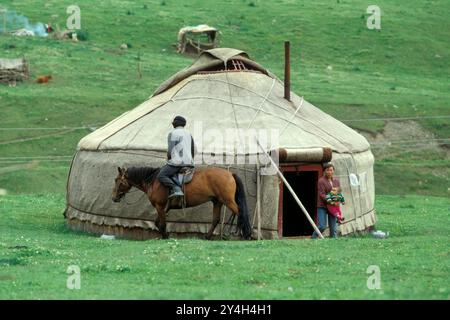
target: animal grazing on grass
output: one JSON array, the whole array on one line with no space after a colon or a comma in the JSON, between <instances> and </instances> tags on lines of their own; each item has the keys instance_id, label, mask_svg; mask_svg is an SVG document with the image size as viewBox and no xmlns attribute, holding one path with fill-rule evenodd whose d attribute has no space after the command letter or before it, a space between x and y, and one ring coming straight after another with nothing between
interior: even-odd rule
<instances>
[{"instance_id":1,"label":"animal grazing on grass","mask_svg":"<svg viewBox=\"0 0 450 320\"><path fill-rule=\"evenodd\" d=\"M36 82L41 84L44 83L48 83L52 78L52 76L50 75L46 75L48 76L39 76L36 81Z\"/></svg>"}]
</instances>

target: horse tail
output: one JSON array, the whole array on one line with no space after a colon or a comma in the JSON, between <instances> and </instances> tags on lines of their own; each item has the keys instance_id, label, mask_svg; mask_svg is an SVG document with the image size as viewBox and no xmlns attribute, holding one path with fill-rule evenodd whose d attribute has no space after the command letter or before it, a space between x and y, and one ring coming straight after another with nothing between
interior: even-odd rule
<instances>
[{"instance_id":1,"label":"horse tail","mask_svg":"<svg viewBox=\"0 0 450 320\"><path fill-rule=\"evenodd\" d=\"M250 239L252 232L251 228L249 215L246 198L244 186L241 179L235 174L233 174L236 183L236 187L235 200L238 206L239 210L237 226L242 232L244 239Z\"/></svg>"}]
</instances>

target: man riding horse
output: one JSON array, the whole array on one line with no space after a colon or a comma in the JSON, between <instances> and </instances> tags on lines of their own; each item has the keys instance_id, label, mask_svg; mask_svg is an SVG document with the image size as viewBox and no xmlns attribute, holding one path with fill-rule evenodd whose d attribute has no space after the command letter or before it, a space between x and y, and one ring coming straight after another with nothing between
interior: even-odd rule
<instances>
[{"instance_id":1,"label":"man riding horse","mask_svg":"<svg viewBox=\"0 0 450 320\"><path fill-rule=\"evenodd\" d=\"M176 197L183 197L184 195L179 185L171 178L179 173L183 168L188 167L193 168L194 164L195 146L194 141L190 133L184 128L186 124L186 119L181 116L176 116L172 122L174 129L168 134L168 142L167 163L161 169L157 177L160 182L169 189L169 199Z\"/></svg>"},{"instance_id":2,"label":"man riding horse","mask_svg":"<svg viewBox=\"0 0 450 320\"><path fill-rule=\"evenodd\" d=\"M194 164L195 145L191 134L185 130L186 120L180 116L176 116L172 123L174 128L168 136L168 142L167 163L161 168L144 167L118 168L118 174L115 179L112 195L112 201L119 202L133 186L146 194L151 204L156 208L157 214L155 224L164 239L168 238L169 234L166 229L166 214L171 209L190 208L209 202L213 202L213 217L211 227L206 235L206 239L211 239L215 229L220 221L222 207L226 206L232 213L228 222L230 229L236 216L238 220L236 226L237 232L245 239L251 239L252 233L252 227L250 223L249 212L247 204L244 184L238 175L226 169L217 167L210 167L199 170L191 175L189 183L185 184L185 198L180 186L183 182L176 183L174 176L178 174L184 167L193 168ZM168 198L167 189L170 193Z\"/></svg>"}]
</instances>

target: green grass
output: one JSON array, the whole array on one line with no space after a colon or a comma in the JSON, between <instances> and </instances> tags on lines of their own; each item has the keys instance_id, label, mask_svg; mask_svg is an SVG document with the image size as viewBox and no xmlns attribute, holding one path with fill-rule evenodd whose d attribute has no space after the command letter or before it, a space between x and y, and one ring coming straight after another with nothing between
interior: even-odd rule
<instances>
[{"instance_id":1,"label":"green grass","mask_svg":"<svg viewBox=\"0 0 450 320\"><path fill-rule=\"evenodd\" d=\"M105 123L142 102L168 77L191 63L193 59L177 54L173 48L180 26L208 23L222 31L221 46L244 49L252 58L283 78L283 41L289 39L292 43L292 90L340 120L368 118L440 116L449 115L450 87L450 51L448 45L450 34L450 2L444 0L430 1L377 1L382 11L381 31L367 30L366 1L248 1L242 0L220 1L95 1L79 0L82 31L89 34L88 40L75 43L47 38L24 38L0 35L1 57L24 57L29 61L32 79L14 88L0 86L1 127L64 127L95 126ZM0 157L73 156L77 142L91 131L84 129L69 131L63 129L55 131L0 131ZM6 168L18 163L1 159L0 164L0 187L7 188L10 193L35 192L63 192L69 162L57 162L57 169L49 175L56 162L41 160L34 169L18 173ZM444 175L448 187L448 157L437 153L430 160L447 160L445 164L420 172L406 166L396 173L396 167L386 163L376 167L377 190L383 193L400 192L405 184L412 186L414 194L448 196L447 189L433 184L427 188L417 187L417 175ZM2 5L27 16L31 22L50 22L61 29L65 28L67 3L56 1L5 0ZM419 120L421 124L438 138L450 138L449 118ZM355 128L371 132L381 132L384 121L347 122ZM43 74L52 74L55 79L48 85L38 85L31 80ZM142 80L137 75L137 57L141 58ZM405 145L406 149L420 157L425 153ZM123 43L132 44L128 51L118 48ZM402 155L395 155L391 162L403 160ZM31 137L35 140L18 142Z\"/></svg>"},{"instance_id":2,"label":"green grass","mask_svg":"<svg viewBox=\"0 0 450 320\"><path fill-rule=\"evenodd\" d=\"M194 239L178 240L174 239L145 241L107 240L70 231L65 228L62 213L65 203L63 194L37 194L0 196L0 235L0 299L235 299L450 299L450 266L448 242L450 201L446 198L410 196L382 196L377 198L378 229L391 232L389 239L377 239L367 236L320 240L238 241L206 241ZM81 290L66 289L67 268L71 265L79 265L81 272ZM381 274L381 290L369 290L366 285L369 276L366 272L370 265L379 266Z\"/></svg>"},{"instance_id":3,"label":"green grass","mask_svg":"<svg viewBox=\"0 0 450 320\"><path fill-rule=\"evenodd\" d=\"M180 27L205 23L217 27L222 31L221 46L240 48L282 79L283 75L283 40L290 39L292 50L292 90L338 119L448 116L450 108L450 49L450 1L376 1L382 11L381 32L366 29L367 1L317 1L311 2L290 0L262 1L233 0L229 1L95 1L80 0L82 30L88 34L88 40L76 43L48 38L23 38L0 34L0 56L10 58L25 57L30 63L31 80L14 87L0 86L0 128L62 128L58 130L0 130L0 186L11 194L0 198L0 299L146 298L155 299L261 299L450 299L448 238L450 165L447 151L416 148L407 144L389 150L391 155L375 162L376 194L391 194L377 197L378 229L390 231L391 237L382 241L364 236L318 241L206 242L194 239L138 242L120 240L110 241L66 230L62 216L65 186L71 157L79 140L92 130L86 129L67 130L61 127L100 126L141 103L169 76L192 63L192 59L177 54L173 47ZM47 1L5 0L2 5L27 16L31 22L49 22L64 29L68 3L53 0ZM450 133L448 117L417 120L438 139L449 139ZM81 267L81 290L66 289L67 267L74 264ZM382 290L367 290L368 265L378 265L381 270ZM348 121L351 127L372 133L382 133L385 121ZM54 79L47 85L37 85L32 79L51 73ZM142 79L137 74L137 58L141 59ZM131 44L130 50L118 49L122 43ZM409 138L400 132L398 140ZM425 196L400 196L405 194L420 194ZM36 161L36 157L54 157Z\"/></svg>"}]
</instances>

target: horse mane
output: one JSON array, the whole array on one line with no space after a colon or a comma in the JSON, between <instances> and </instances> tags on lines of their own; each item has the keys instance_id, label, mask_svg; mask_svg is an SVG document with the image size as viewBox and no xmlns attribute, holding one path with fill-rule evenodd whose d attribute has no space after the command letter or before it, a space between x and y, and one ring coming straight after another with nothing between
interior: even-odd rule
<instances>
[{"instance_id":1,"label":"horse mane","mask_svg":"<svg viewBox=\"0 0 450 320\"><path fill-rule=\"evenodd\" d=\"M132 181L136 183L139 183L143 181L147 183L153 183L154 180L160 171L160 168L146 167L132 167L127 169L128 178Z\"/></svg>"}]
</instances>

